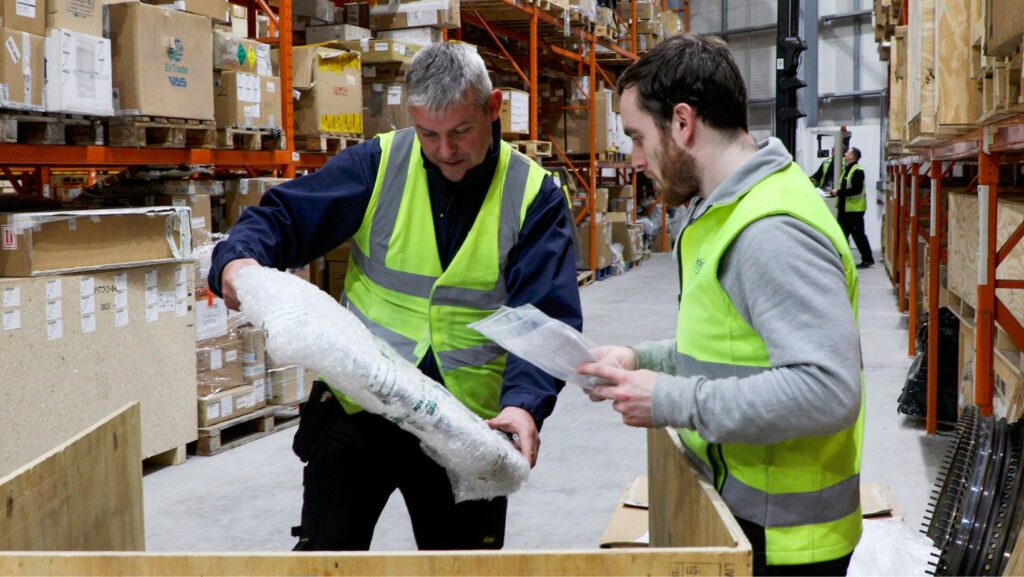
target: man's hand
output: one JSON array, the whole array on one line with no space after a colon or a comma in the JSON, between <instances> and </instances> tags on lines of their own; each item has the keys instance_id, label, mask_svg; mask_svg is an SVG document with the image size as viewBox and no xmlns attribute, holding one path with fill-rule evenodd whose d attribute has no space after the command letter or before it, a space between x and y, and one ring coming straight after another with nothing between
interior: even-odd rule
<instances>
[{"instance_id":1,"label":"man's hand","mask_svg":"<svg viewBox=\"0 0 1024 577\"><path fill-rule=\"evenodd\" d=\"M240 270L249 266L260 266L259 262L254 259L248 258L231 260L223 269L221 279L221 290L224 301L228 308L232 310L239 310L240 303L238 302L235 286L235 281Z\"/></svg>"},{"instance_id":2,"label":"man's hand","mask_svg":"<svg viewBox=\"0 0 1024 577\"><path fill-rule=\"evenodd\" d=\"M504 408L496 417L485 422L493 429L497 429L518 436L518 449L529 463L531 468L535 467L540 443L539 433L532 415L527 411L519 407L510 406Z\"/></svg>"},{"instance_id":3,"label":"man's hand","mask_svg":"<svg viewBox=\"0 0 1024 577\"><path fill-rule=\"evenodd\" d=\"M637 356L635 352L632 348L623 346L600 346L591 350L598 363L612 366L627 370L635 370L637 363Z\"/></svg>"},{"instance_id":4,"label":"man's hand","mask_svg":"<svg viewBox=\"0 0 1024 577\"><path fill-rule=\"evenodd\" d=\"M624 424L640 427L653 427L651 411L654 384L658 374L648 370L625 370L598 362L581 364L577 369L580 374L596 376L615 384L609 385L596 385L590 393L591 400L613 400L612 408L622 414Z\"/></svg>"}]
</instances>

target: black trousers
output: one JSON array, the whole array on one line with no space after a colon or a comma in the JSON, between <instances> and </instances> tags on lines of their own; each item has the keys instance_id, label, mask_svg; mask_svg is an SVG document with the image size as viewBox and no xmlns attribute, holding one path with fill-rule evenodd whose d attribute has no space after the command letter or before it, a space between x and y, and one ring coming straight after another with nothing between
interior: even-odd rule
<instances>
[{"instance_id":1,"label":"black trousers","mask_svg":"<svg viewBox=\"0 0 1024 577\"><path fill-rule=\"evenodd\" d=\"M846 238L852 237L856 247L861 255L861 261L864 263L873 263L874 259L868 239L865 232L864 212L839 212L837 219Z\"/></svg>"},{"instance_id":2,"label":"black trousers","mask_svg":"<svg viewBox=\"0 0 1024 577\"><path fill-rule=\"evenodd\" d=\"M391 494L397 489L401 492L409 512L417 545L420 550L499 549L503 546L507 502L505 498L455 504L446 470L421 451L418 439L382 417L365 412L348 415L324 385L317 382L301 416L293 447L296 453L306 464L304 471L304 494L298 550L368 550L377 521Z\"/></svg>"},{"instance_id":3,"label":"black trousers","mask_svg":"<svg viewBox=\"0 0 1024 577\"><path fill-rule=\"evenodd\" d=\"M758 576L845 576L853 553L835 560L803 565L766 565L766 547L765 528L754 523L741 519L737 519L740 526L751 543L753 552L753 575Z\"/></svg>"}]
</instances>

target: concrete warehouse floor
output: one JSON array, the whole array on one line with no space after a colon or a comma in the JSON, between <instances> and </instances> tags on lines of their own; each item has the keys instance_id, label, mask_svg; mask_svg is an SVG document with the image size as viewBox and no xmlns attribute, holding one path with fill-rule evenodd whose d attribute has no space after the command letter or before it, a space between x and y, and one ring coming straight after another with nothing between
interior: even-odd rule
<instances>
[{"instance_id":1,"label":"concrete warehouse floor","mask_svg":"<svg viewBox=\"0 0 1024 577\"><path fill-rule=\"evenodd\" d=\"M302 467L290 449L294 427L210 458L190 457L184 464L151 473L144 478L146 542L149 551L287 551L295 544L289 529L300 521ZM593 404L572 384L562 392L557 408L544 427L539 462L525 487L510 499L505 549L584 549L596 547L625 484L638 474L646 474L645 431L624 426L608 404ZM860 272L860 318L866 382L867 418L861 481L889 484L911 528L919 527L944 448L943 441L923 435L923 422L897 415L896 402L911 361L906 355L906 319L897 313L893 289L881 264ZM658 254L632 272L594 284L582 290L586 335L597 342L629 344L648 339L670 338L674 333L677 289L676 268L670 254ZM372 548L376 550L413 550L415 545L403 501L396 492L379 521ZM867 216L870 239L879 261L879 207L872 205Z\"/></svg>"}]
</instances>

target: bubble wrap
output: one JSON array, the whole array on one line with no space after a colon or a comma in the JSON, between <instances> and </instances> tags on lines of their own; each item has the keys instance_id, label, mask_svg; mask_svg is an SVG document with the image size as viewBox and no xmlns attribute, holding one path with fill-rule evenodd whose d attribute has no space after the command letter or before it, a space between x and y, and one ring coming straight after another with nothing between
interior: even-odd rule
<instances>
[{"instance_id":1,"label":"bubble wrap","mask_svg":"<svg viewBox=\"0 0 1024 577\"><path fill-rule=\"evenodd\" d=\"M492 429L441 386L398 355L389 345L373 336L360 320L315 286L292 275L272 269L252 266L241 269L235 283L242 311L252 324L266 330L266 350L278 362L303 366L322 375L331 386L347 395L366 410L381 415L419 438L424 452L447 470L456 502L505 496L517 491L529 475L529 464L501 432Z\"/></svg>"}]
</instances>

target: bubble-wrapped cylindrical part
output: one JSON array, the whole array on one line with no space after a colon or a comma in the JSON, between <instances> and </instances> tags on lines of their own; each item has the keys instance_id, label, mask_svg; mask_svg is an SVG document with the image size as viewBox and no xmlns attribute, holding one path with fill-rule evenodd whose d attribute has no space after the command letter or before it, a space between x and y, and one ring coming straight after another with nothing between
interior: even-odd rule
<instances>
[{"instance_id":1,"label":"bubble-wrapped cylindrical part","mask_svg":"<svg viewBox=\"0 0 1024 577\"><path fill-rule=\"evenodd\" d=\"M237 278L236 287L242 311L252 324L265 329L267 352L278 362L303 366L320 374L332 387L348 396L366 410L381 415L419 438L424 451L447 470L456 502L505 496L517 491L529 474L529 464L502 433L491 429L441 385L427 377L381 340L373 336L361 321L318 288L290 274L256 266L242 269Z\"/></svg>"}]
</instances>

